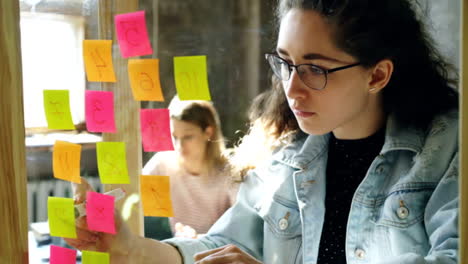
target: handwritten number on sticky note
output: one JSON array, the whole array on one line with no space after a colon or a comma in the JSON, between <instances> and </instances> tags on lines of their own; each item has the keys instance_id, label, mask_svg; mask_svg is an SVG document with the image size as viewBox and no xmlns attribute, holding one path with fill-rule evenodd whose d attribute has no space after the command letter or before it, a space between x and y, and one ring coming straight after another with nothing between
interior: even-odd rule
<instances>
[{"instance_id":1,"label":"handwritten number on sticky note","mask_svg":"<svg viewBox=\"0 0 468 264\"><path fill-rule=\"evenodd\" d=\"M121 21L120 24L125 30L125 36L126 40L130 45L134 46L138 46L140 45L139 40L139 36L138 38L139 32L138 27L136 22L134 21Z\"/></svg>"},{"instance_id":2,"label":"handwritten number on sticky note","mask_svg":"<svg viewBox=\"0 0 468 264\"><path fill-rule=\"evenodd\" d=\"M108 67L104 60L100 54L98 48L95 48L91 53L92 58L94 63L98 70L99 76L101 79L102 77L102 70L106 69Z\"/></svg>"},{"instance_id":3,"label":"handwritten number on sticky note","mask_svg":"<svg viewBox=\"0 0 468 264\"><path fill-rule=\"evenodd\" d=\"M167 215L170 211L165 207L164 208L163 200L161 196L158 191L154 187L150 187L150 190L153 197L156 202L155 204L154 202L155 207L155 211L156 210L164 211Z\"/></svg>"},{"instance_id":4,"label":"handwritten number on sticky note","mask_svg":"<svg viewBox=\"0 0 468 264\"><path fill-rule=\"evenodd\" d=\"M191 90L196 92L197 91L199 90L198 85L198 75L194 72L181 72L180 74L181 76L184 80L184 86Z\"/></svg>"},{"instance_id":5,"label":"handwritten number on sticky note","mask_svg":"<svg viewBox=\"0 0 468 264\"><path fill-rule=\"evenodd\" d=\"M154 86L154 84L153 80L149 74L145 72L141 72L140 74L139 85L140 88L145 91L149 91L153 90Z\"/></svg>"},{"instance_id":6,"label":"handwritten number on sticky note","mask_svg":"<svg viewBox=\"0 0 468 264\"><path fill-rule=\"evenodd\" d=\"M61 102L53 101L49 101L49 106L50 104L53 108L54 109L51 113L57 116L58 118L63 119L65 113L62 111L61 110L62 106Z\"/></svg>"}]
</instances>

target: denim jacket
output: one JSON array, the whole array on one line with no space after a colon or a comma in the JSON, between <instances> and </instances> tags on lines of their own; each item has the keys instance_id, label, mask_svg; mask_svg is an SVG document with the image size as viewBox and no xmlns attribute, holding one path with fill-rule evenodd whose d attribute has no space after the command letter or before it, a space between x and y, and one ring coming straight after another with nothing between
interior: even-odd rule
<instances>
[{"instance_id":1,"label":"denim jacket","mask_svg":"<svg viewBox=\"0 0 468 264\"><path fill-rule=\"evenodd\" d=\"M458 263L458 116L457 111L435 117L427 131L404 127L391 116L387 120L385 141L380 153L373 161L353 197L348 220L346 239L346 255L348 264L359 264L363 263L380 264ZM193 254L232 243L267 264L305 263L310 264L316 263L325 210L324 205L328 141L329 135L306 135L299 137L291 144L274 154L270 162L250 172L240 188L236 204L219 219L206 235L199 239L176 238L164 241L177 247L181 253L185 263L194 263Z\"/></svg>"}]
</instances>

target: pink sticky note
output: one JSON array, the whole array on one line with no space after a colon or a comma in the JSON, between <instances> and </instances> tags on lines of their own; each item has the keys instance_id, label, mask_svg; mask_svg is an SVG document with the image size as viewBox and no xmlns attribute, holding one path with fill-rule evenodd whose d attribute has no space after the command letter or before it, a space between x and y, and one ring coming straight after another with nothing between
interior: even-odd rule
<instances>
[{"instance_id":1,"label":"pink sticky note","mask_svg":"<svg viewBox=\"0 0 468 264\"><path fill-rule=\"evenodd\" d=\"M87 90L85 94L85 102L86 122L87 130L90 132L102 132L115 133L116 131L115 121L114 114L114 105L113 92L109 91L97 91Z\"/></svg>"},{"instance_id":2,"label":"pink sticky note","mask_svg":"<svg viewBox=\"0 0 468 264\"><path fill-rule=\"evenodd\" d=\"M113 196L102 194L95 192L88 191L87 194L86 207L87 221L88 227L90 230L109 233L114 234L116 233L115 229L114 212L114 206L115 199Z\"/></svg>"},{"instance_id":3,"label":"pink sticky note","mask_svg":"<svg viewBox=\"0 0 468 264\"><path fill-rule=\"evenodd\" d=\"M144 11L140 11L136 12L116 15L115 20L116 32L121 53L124 58L135 56L149 55L153 53L153 52L148 36Z\"/></svg>"},{"instance_id":4,"label":"pink sticky note","mask_svg":"<svg viewBox=\"0 0 468 264\"><path fill-rule=\"evenodd\" d=\"M74 264L76 263L76 259L77 251L72 249L62 247L54 245L50 245L50 264Z\"/></svg>"},{"instance_id":5,"label":"pink sticky note","mask_svg":"<svg viewBox=\"0 0 468 264\"><path fill-rule=\"evenodd\" d=\"M168 109L141 109L140 114L141 131L144 151L148 152L152 152L174 150L171 136L170 127L170 118Z\"/></svg>"}]
</instances>

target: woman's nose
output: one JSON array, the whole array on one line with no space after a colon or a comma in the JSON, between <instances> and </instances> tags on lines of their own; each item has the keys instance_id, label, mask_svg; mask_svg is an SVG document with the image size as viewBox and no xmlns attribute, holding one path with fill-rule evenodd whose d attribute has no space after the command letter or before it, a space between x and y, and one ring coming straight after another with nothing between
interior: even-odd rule
<instances>
[{"instance_id":1,"label":"woman's nose","mask_svg":"<svg viewBox=\"0 0 468 264\"><path fill-rule=\"evenodd\" d=\"M299 75L296 69L293 68L290 74L290 78L286 81L283 81L283 85L285 92L285 93L288 98L295 99L301 98L305 96L306 88Z\"/></svg>"}]
</instances>

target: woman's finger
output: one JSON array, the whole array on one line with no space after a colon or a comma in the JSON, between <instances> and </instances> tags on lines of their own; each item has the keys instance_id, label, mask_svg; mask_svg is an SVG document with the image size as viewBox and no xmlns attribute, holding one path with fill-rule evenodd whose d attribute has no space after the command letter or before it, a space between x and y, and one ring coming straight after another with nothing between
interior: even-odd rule
<instances>
[{"instance_id":1,"label":"woman's finger","mask_svg":"<svg viewBox=\"0 0 468 264\"><path fill-rule=\"evenodd\" d=\"M94 191L94 190L88 182L82 176L81 178L81 183L79 184L72 182L72 190L74 195L74 199L76 204L83 203L86 199L86 192L89 191Z\"/></svg>"},{"instance_id":2,"label":"woman's finger","mask_svg":"<svg viewBox=\"0 0 468 264\"><path fill-rule=\"evenodd\" d=\"M219 252L232 245L225 245L225 246L217 248L211 250L203 251L194 255L194 257L195 261L199 261L208 256Z\"/></svg>"},{"instance_id":3,"label":"woman's finger","mask_svg":"<svg viewBox=\"0 0 468 264\"><path fill-rule=\"evenodd\" d=\"M263 264L257 260L249 254L243 251L235 245L228 245L221 248L220 247L218 251L208 255L205 255L205 257L200 259L196 259L196 264L216 264L231 263L254 264ZM210 250L213 251L215 250Z\"/></svg>"},{"instance_id":4,"label":"woman's finger","mask_svg":"<svg viewBox=\"0 0 468 264\"><path fill-rule=\"evenodd\" d=\"M249 262L245 261L239 253L224 253L226 254L215 255L211 255L199 261L196 261L195 264L216 264L235 263L249 264L252 262ZM255 263L254 261L252 264Z\"/></svg>"},{"instance_id":5,"label":"woman's finger","mask_svg":"<svg viewBox=\"0 0 468 264\"><path fill-rule=\"evenodd\" d=\"M63 238L66 243L71 246L77 249L82 250L95 249L96 243L88 242L83 241L78 239L64 238Z\"/></svg>"},{"instance_id":6,"label":"woman's finger","mask_svg":"<svg viewBox=\"0 0 468 264\"><path fill-rule=\"evenodd\" d=\"M96 242L99 238L99 236L93 232L88 230L82 229L78 229L78 228L76 229L77 237L78 239L88 242Z\"/></svg>"}]
</instances>

